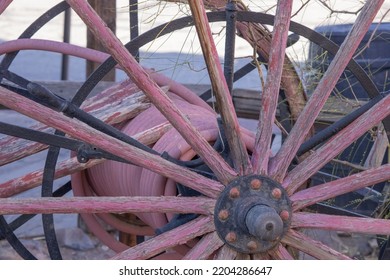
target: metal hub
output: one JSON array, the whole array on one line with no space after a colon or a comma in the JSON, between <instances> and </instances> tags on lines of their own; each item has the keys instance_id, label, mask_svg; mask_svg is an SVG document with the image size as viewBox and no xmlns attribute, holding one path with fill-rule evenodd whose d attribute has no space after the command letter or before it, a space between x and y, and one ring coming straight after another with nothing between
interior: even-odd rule
<instances>
[{"instance_id":1,"label":"metal hub","mask_svg":"<svg viewBox=\"0 0 390 280\"><path fill-rule=\"evenodd\" d=\"M267 177L256 175L249 175L237 179L231 182L224 190L221 194L216 203L214 220L217 232L223 241L237 251L244 253L258 253L265 252L277 245L290 226L292 212L291 207L291 203L285 190L280 184Z\"/></svg>"}]
</instances>

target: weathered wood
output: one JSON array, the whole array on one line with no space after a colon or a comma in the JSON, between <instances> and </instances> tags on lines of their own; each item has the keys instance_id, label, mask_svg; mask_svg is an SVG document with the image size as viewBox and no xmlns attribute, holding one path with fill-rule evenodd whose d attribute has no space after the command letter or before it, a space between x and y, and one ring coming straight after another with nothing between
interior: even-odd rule
<instances>
[{"instance_id":1,"label":"weathered wood","mask_svg":"<svg viewBox=\"0 0 390 280\"><path fill-rule=\"evenodd\" d=\"M219 180L224 184L226 184L235 178L237 174L210 145L193 126L191 123L149 76L145 71L137 62L134 57L130 54L120 41L104 24L97 14L91 8L86 1L67 0L67 1L99 39L103 42L105 46L127 74L142 91L148 96L151 101L179 132L211 169Z\"/></svg>"},{"instance_id":2,"label":"weathered wood","mask_svg":"<svg viewBox=\"0 0 390 280\"><path fill-rule=\"evenodd\" d=\"M0 4L0 16L8 6L13 0L3 0L5 1L1 1Z\"/></svg>"},{"instance_id":3,"label":"weathered wood","mask_svg":"<svg viewBox=\"0 0 390 280\"><path fill-rule=\"evenodd\" d=\"M371 186L385 181L390 180L390 163L382 166L358 173L350 176L302 190L292 195L291 200L293 204L293 210L297 211L303 208L328 199L350 192L369 186Z\"/></svg>"},{"instance_id":4,"label":"weathered wood","mask_svg":"<svg viewBox=\"0 0 390 280\"><path fill-rule=\"evenodd\" d=\"M237 252L229 247L228 245L223 245L218 251L215 257L216 260L232 260L236 258Z\"/></svg>"},{"instance_id":5,"label":"weathered wood","mask_svg":"<svg viewBox=\"0 0 390 280\"><path fill-rule=\"evenodd\" d=\"M283 243L297 249L314 257L318 259L329 260L349 260L350 258L329 247L318 241L314 240L299 232L294 230L289 230L285 236L283 237L282 242Z\"/></svg>"},{"instance_id":6,"label":"weathered wood","mask_svg":"<svg viewBox=\"0 0 390 280\"><path fill-rule=\"evenodd\" d=\"M206 260L222 246L224 245L224 242L219 238L218 234L214 231L214 232L209 233L202 237L202 238L183 258L183 260Z\"/></svg>"},{"instance_id":7,"label":"weathered wood","mask_svg":"<svg viewBox=\"0 0 390 280\"><path fill-rule=\"evenodd\" d=\"M222 184L214 180L209 179L190 170L170 162L160 157L141 150L96 130L77 120L69 118L60 113L56 112L41 105L33 102L6 89L0 87L0 103L8 107L25 115L40 121L45 124L60 130L68 134L73 137L86 142L108 152L121 157L135 164L153 171L161 175L174 180L198 191L208 196L216 197L223 188Z\"/></svg>"},{"instance_id":8,"label":"weathered wood","mask_svg":"<svg viewBox=\"0 0 390 280\"><path fill-rule=\"evenodd\" d=\"M108 28L110 28L116 34L116 1L108 0L88 0L89 3L106 24ZM101 51L105 51L105 48L101 42L94 35L88 28L87 30L87 48ZM87 61L86 66L86 76L88 77L95 70L101 65L93 61ZM115 68L108 73L104 76L102 80L107 81L115 81Z\"/></svg>"},{"instance_id":9,"label":"weathered wood","mask_svg":"<svg viewBox=\"0 0 390 280\"><path fill-rule=\"evenodd\" d=\"M390 114L390 94L370 109L355 120L348 126L334 136L322 146L313 152L301 163L290 172L288 174L282 184L285 186L287 191L291 194L297 190L305 181L318 171L327 163L339 154L352 143L355 141L367 131L379 123L387 116Z\"/></svg>"},{"instance_id":10,"label":"weathered wood","mask_svg":"<svg viewBox=\"0 0 390 280\"><path fill-rule=\"evenodd\" d=\"M279 260L292 260L294 259L284 246L281 244L279 244L275 249L269 252L270 256L274 259Z\"/></svg>"},{"instance_id":11,"label":"weathered wood","mask_svg":"<svg viewBox=\"0 0 390 280\"><path fill-rule=\"evenodd\" d=\"M312 213L307 213L301 212L299 213L295 213L292 218L292 228L298 227L299 228L311 228L331 230L354 233L370 234L385 235L390 235L390 220L371 218L350 217L344 216L329 215Z\"/></svg>"},{"instance_id":12,"label":"weathered wood","mask_svg":"<svg viewBox=\"0 0 390 280\"><path fill-rule=\"evenodd\" d=\"M203 1L189 1L189 3L200 43L202 48L203 55L206 63L213 90L217 101L217 105L223 121L223 125L225 133L229 146L234 167L238 171L240 175L246 175L252 172L252 168L246 148L240 134L240 130L239 125L228 86L225 79L217 51L209 24L204 6Z\"/></svg>"},{"instance_id":13,"label":"weathered wood","mask_svg":"<svg viewBox=\"0 0 390 280\"><path fill-rule=\"evenodd\" d=\"M131 86L127 88L128 92L122 91L114 91L111 95L106 96L105 92L98 95L99 99L88 100L84 105L82 109L91 114L95 117L111 125L119 123L133 118L144 110L150 107L150 103L142 93L129 94L135 89ZM47 148L47 145L11 136L0 139L0 145L2 149L0 153L0 166L17 160L30 155L34 154ZM42 124L31 125L31 129L53 134L54 129Z\"/></svg>"},{"instance_id":14,"label":"weathered wood","mask_svg":"<svg viewBox=\"0 0 390 280\"><path fill-rule=\"evenodd\" d=\"M339 78L355 52L370 26L375 16L385 0L379 0L377 1L370 1L366 2L355 23L328 68L305 107L281 148L270 163L270 175L278 181L282 181L296 153L306 137L330 94L335 86Z\"/></svg>"},{"instance_id":15,"label":"weathered wood","mask_svg":"<svg viewBox=\"0 0 390 280\"><path fill-rule=\"evenodd\" d=\"M267 76L264 90L262 98L262 106L260 112L260 116L258 124L254 151L252 158L252 162L255 174L268 175L268 164L271 153L271 143L273 126L275 121L276 113L278 102L280 88L280 84L283 70L284 60L292 9L293 0L287 0L285 1L278 1L277 6L274 26L269 55L269 59Z\"/></svg>"},{"instance_id":16,"label":"weathered wood","mask_svg":"<svg viewBox=\"0 0 390 280\"><path fill-rule=\"evenodd\" d=\"M382 164L389 147L389 140L384 127L383 123L382 123L378 125L374 142L366 159L364 163L364 167L367 168L377 167L381 165Z\"/></svg>"},{"instance_id":17,"label":"weathered wood","mask_svg":"<svg viewBox=\"0 0 390 280\"><path fill-rule=\"evenodd\" d=\"M110 56L106 53L66 43L48 40L38 39L19 39L15 40L9 41L0 44L0 54L22 50L38 50L56 52L62 54L66 54L101 63L107 59ZM208 107L206 102L201 99L187 88L175 81L165 76L150 69L145 68L145 70L156 83L160 86L169 86L170 91L181 97L190 103L212 111L212 108ZM117 68L120 68L120 65L116 65Z\"/></svg>"},{"instance_id":18,"label":"weathered wood","mask_svg":"<svg viewBox=\"0 0 390 280\"><path fill-rule=\"evenodd\" d=\"M214 210L215 200L202 197L175 197L166 196L162 197L73 197L69 198L67 197L51 198L47 197L31 198L0 198L1 209L0 210L0 215L15 214L40 214L69 213L148 213L152 212L165 213L191 213L207 215L211 215Z\"/></svg>"},{"instance_id":19,"label":"weathered wood","mask_svg":"<svg viewBox=\"0 0 390 280\"><path fill-rule=\"evenodd\" d=\"M192 221L187 223L172 230L159 235L144 242L136 246L126 250L116 255L112 259L116 260L127 259L148 259L173 247L179 245L183 244L192 239L196 237L201 236L214 230L214 224L211 217L203 217L201 216Z\"/></svg>"},{"instance_id":20,"label":"weathered wood","mask_svg":"<svg viewBox=\"0 0 390 280\"><path fill-rule=\"evenodd\" d=\"M40 169L0 184L0 197L4 198L12 196L41 185L43 179L44 169ZM105 159L94 159L90 160L86 163L80 163L77 159L77 157L72 157L59 163L58 163L55 170L54 179L61 178L92 167L105 161ZM153 144L172 127L169 123L166 122L162 124L134 135L133 138L145 145L149 145Z\"/></svg>"}]
</instances>

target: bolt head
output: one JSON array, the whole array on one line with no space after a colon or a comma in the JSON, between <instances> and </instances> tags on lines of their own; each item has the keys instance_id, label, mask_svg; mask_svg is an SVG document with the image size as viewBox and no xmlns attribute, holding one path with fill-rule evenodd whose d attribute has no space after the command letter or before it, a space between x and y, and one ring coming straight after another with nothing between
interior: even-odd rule
<instances>
[{"instance_id":1,"label":"bolt head","mask_svg":"<svg viewBox=\"0 0 390 280\"><path fill-rule=\"evenodd\" d=\"M228 210L222 210L218 213L218 217L220 220L224 220L228 219L229 215L229 214Z\"/></svg>"},{"instance_id":2,"label":"bolt head","mask_svg":"<svg viewBox=\"0 0 390 280\"><path fill-rule=\"evenodd\" d=\"M282 195L282 191L280 189L276 188L273 189L271 194L273 198L278 199L280 199Z\"/></svg>"},{"instance_id":3,"label":"bolt head","mask_svg":"<svg viewBox=\"0 0 390 280\"><path fill-rule=\"evenodd\" d=\"M225 235L225 240L228 242L232 243L236 242L237 238L236 233L232 232L228 232L226 236Z\"/></svg>"},{"instance_id":4,"label":"bolt head","mask_svg":"<svg viewBox=\"0 0 390 280\"><path fill-rule=\"evenodd\" d=\"M290 213L286 210L284 210L280 212L280 216L283 221L287 221L289 219L290 215Z\"/></svg>"},{"instance_id":5,"label":"bolt head","mask_svg":"<svg viewBox=\"0 0 390 280\"><path fill-rule=\"evenodd\" d=\"M237 187L233 187L229 192L229 197L232 198L236 198L240 196L240 192L238 188Z\"/></svg>"},{"instance_id":6,"label":"bolt head","mask_svg":"<svg viewBox=\"0 0 390 280\"><path fill-rule=\"evenodd\" d=\"M258 179L253 179L251 182L251 188L254 190L259 190L261 186L262 182Z\"/></svg>"},{"instance_id":7,"label":"bolt head","mask_svg":"<svg viewBox=\"0 0 390 280\"><path fill-rule=\"evenodd\" d=\"M256 242L252 240L253 241L249 241L247 244L247 248L252 251L257 250L258 246L257 242Z\"/></svg>"}]
</instances>

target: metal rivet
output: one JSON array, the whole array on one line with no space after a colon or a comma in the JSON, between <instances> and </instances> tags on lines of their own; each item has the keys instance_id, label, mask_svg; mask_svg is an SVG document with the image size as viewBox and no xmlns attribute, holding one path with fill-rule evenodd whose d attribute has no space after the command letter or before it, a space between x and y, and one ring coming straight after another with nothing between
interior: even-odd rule
<instances>
[{"instance_id":1,"label":"metal rivet","mask_svg":"<svg viewBox=\"0 0 390 280\"><path fill-rule=\"evenodd\" d=\"M255 190L259 190L261 186L262 183L261 182L259 179L253 179L251 182L251 188Z\"/></svg>"},{"instance_id":2,"label":"metal rivet","mask_svg":"<svg viewBox=\"0 0 390 280\"><path fill-rule=\"evenodd\" d=\"M282 195L282 191L280 189L276 188L275 187L272 191L272 193L271 193L273 198L278 199L280 199Z\"/></svg>"},{"instance_id":3,"label":"metal rivet","mask_svg":"<svg viewBox=\"0 0 390 280\"><path fill-rule=\"evenodd\" d=\"M237 238L236 234L234 232L230 232L225 236L225 240L228 242L229 242L233 243L236 242Z\"/></svg>"},{"instance_id":4,"label":"metal rivet","mask_svg":"<svg viewBox=\"0 0 390 280\"><path fill-rule=\"evenodd\" d=\"M256 242L252 240L253 241L249 241L247 244L247 248L252 251L256 250L258 247L258 246L257 242Z\"/></svg>"},{"instance_id":5,"label":"metal rivet","mask_svg":"<svg viewBox=\"0 0 390 280\"><path fill-rule=\"evenodd\" d=\"M287 221L289 219L290 215L290 213L286 210L284 210L280 212L280 216L283 221Z\"/></svg>"},{"instance_id":6,"label":"metal rivet","mask_svg":"<svg viewBox=\"0 0 390 280\"><path fill-rule=\"evenodd\" d=\"M218 218L221 220L226 220L229 216L229 212L226 210L221 210L218 214Z\"/></svg>"},{"instance_id":7,"label":"metal rivet","mask_svg":"<svg viewBox=\"0 0 390 280\"><path fill-rule=\"evenodd\" d=\"M230 198L236 198L240 196L240 192L238 188L237 187L233 187L230 191L229 194Z\"/></svg>"}]
</instances>

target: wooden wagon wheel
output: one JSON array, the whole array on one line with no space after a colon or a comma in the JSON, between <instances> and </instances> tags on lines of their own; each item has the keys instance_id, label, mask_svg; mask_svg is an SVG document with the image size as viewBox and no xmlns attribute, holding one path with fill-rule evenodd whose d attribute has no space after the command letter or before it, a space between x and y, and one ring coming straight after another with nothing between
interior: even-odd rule
<instances>
[{"instance_id":1,"label":"wooden wagon wheel","mask_svg":"<svg viewBox=\"0 0 390 280\"><path fill-rule=\"evenodd\" d=\"M25 86L34 99L46 98L44 106L33 102L6 89L0 89L0 99L2 104L64 132L80 141L45 135L48 144L59 139L69 148L84 145L78 156L80 162L97 155L119 161L130 162L155 172L197 192L201 196L123 197L82 197L54 199L46 198L24 200L2 199L2 213L52 213L63 212L94 213L153 212L183 214L196 214L197 217L118 254L115 258L151 258L192 240L200 238L185 254L184 258L236 258L238 253L263 258L288 259L292 257L285 247L290 246L318 258L347 258L346 256L302 234L298 228L322 228L341 231L389 235L390 223L386 220L310 213L305 210L308 206L350 191L388 180L390 176L388 163L341 179L304 190L299 188L324 165L365 132L386 118L389 111L389 96L380 96L370 103L370 107L339 127L340 131L335 134L325 143L316 149L317 141L307 144L311 153L301 162L293 162L312 125L340 75L350 60L359 43L383 1L367 2L354 28L327 71L277 154L271 155L270 148L273 124L275 117L285 48L290 17L292 1L285 1L279 4L275 20L266 85L264 89L259 125L256 137L252 138L240 130L227 85L223 76L207 22L203 5L197 2L190 3L216 98L222 121L220 127L214 119L213 126L200 131L192 121L191 115L185 116L164 90L157 86L110 31L106 30L99 19L84 1L67 1L71 6L106 45L115 59L134 82L147 96L210 169L205 172L184 167L173 160L166 160L144 146L123 135L109 136L110 130L103 125L97 129L55 111L61 111L87 122L89 116L33 83L26 82ZM212 133L223 131L230 150L228 158L224 158L206 140L209 129ZM201 114L215 115L199 103ZM4 78L12 79L12 73L3 70ZM161 131L154 127L153 133ZM43 136L36 132L35 137Z\"/></svg>"}]
</instances>

